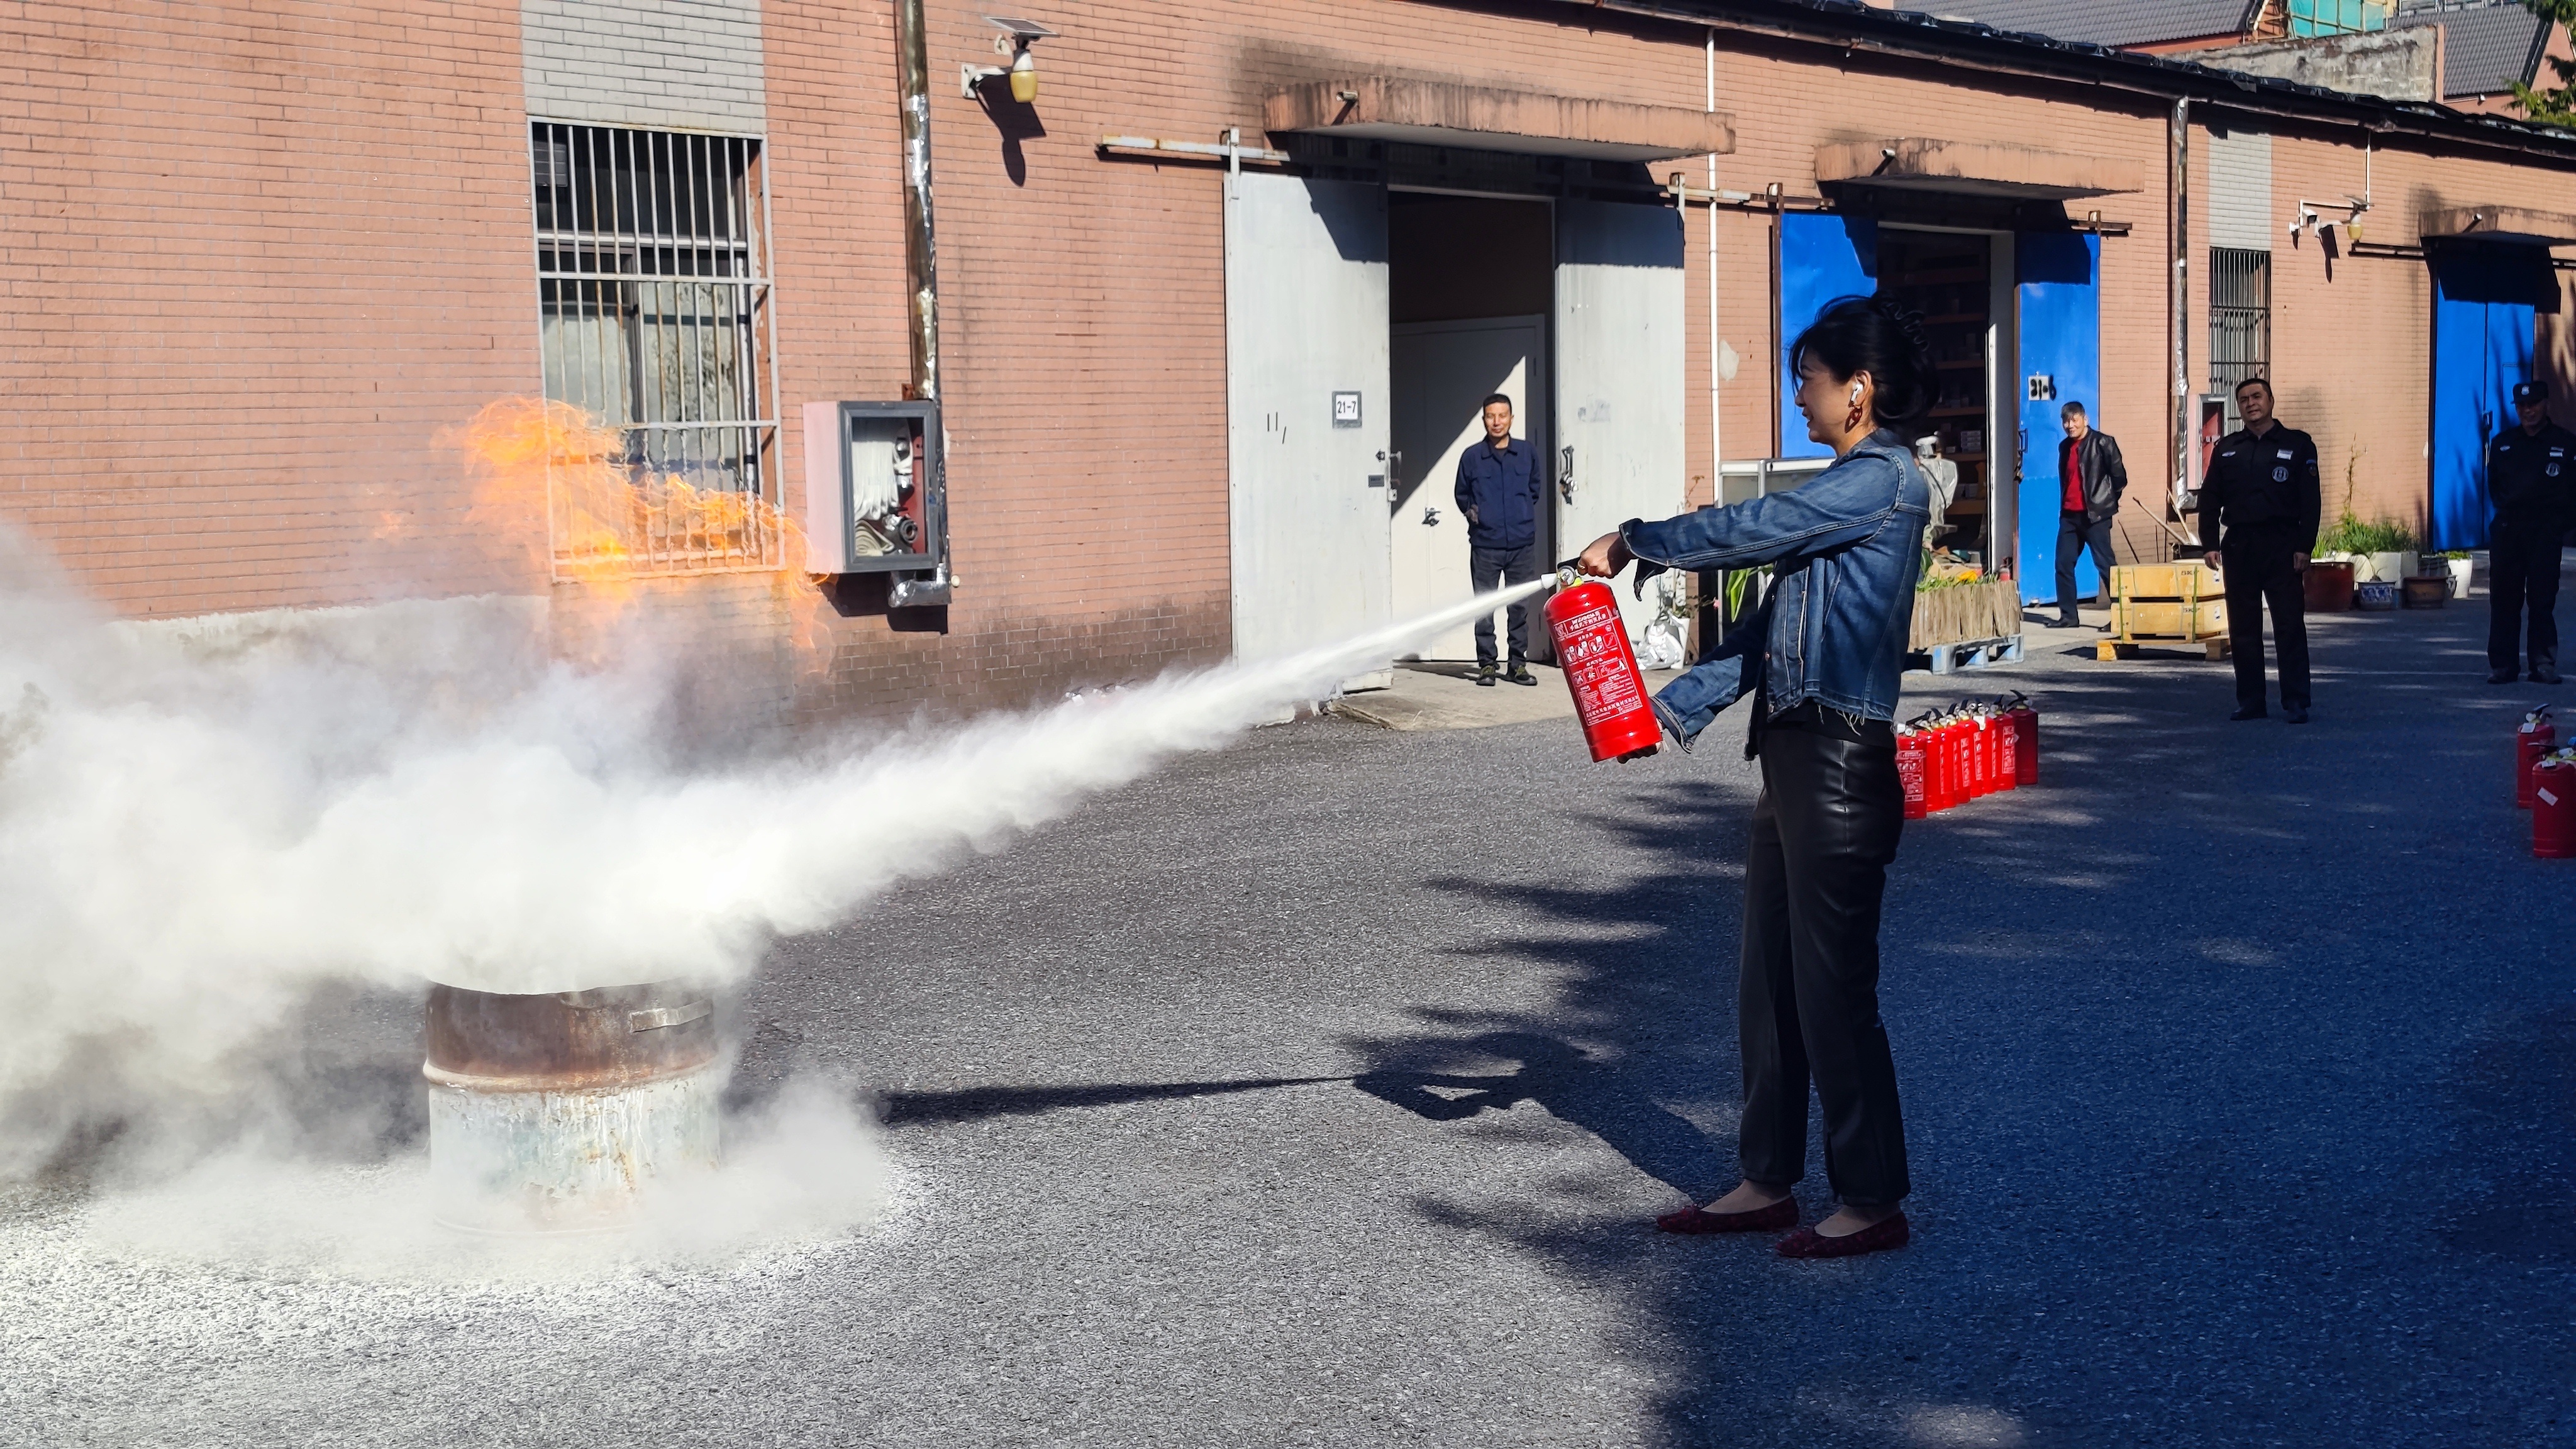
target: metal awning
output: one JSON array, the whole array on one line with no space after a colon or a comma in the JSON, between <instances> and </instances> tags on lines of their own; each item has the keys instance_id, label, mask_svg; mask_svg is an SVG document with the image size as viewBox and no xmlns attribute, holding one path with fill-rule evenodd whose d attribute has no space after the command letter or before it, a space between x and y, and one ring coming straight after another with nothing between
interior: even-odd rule
<instances>
[{"instance_id":1,"label":"metal awning","mask_svg":"<svg viewBox=\"0 0 2576 1449\"><path fill-rule=\"evenodd\" d=\"M2526 244L2547 247L2576 244L2576 216L2513 206L2489 205L2470 207L2454 207L2424 212L2420 217L2419 235L2426 241L2453 239Z\"/></svg>"},{"instance_id":2,"label":"metal awning","mask_svg":"<svg viewBox=\"0 0 2576 1449\"><path fill-rule=\"evenodd\" d=\"M2135 160L2105 158L2006 145L1966 143L1920 138L1901 138L1883 141L1827 144L1816 148L1815 167L1818 184L1866 185L1904 190L1997 197L2016 200L2064 200L2143 191L2143 167Z\"/></svg>"},{"instance_id":3,"label":"metal awning","mask_svg":"<svg viewBox=\"0 0 2576 1449\"><path fill-rule=\"evenodd\" d=\"M1264 123L1270 133L1307 133L1414 144L1634 162L1731 152L1735 147L1731 117L1724 113L1500 89L1461 82L1374 77L1310 83L1274 90L1265 98Z\"/></svg>"}]
</instances>

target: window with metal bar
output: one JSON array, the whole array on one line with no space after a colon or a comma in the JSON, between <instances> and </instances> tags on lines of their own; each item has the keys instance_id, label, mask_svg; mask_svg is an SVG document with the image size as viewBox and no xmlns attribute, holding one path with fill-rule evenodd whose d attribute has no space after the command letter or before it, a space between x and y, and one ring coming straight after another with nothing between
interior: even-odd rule
<instances>
[{"instance_id":1,"label":"window with metal bar","mask_svg":"<svg viewBox=\"0 0 2576 1449\"><path fill-rule=\"evenodd\" d=\"M2288 9L2289 28L2292 36L2305 37L2379 32L2387 28L2391 7L2387 0L2289 0Z\"/></svg>"},{"instance_id":2,"label":"window with metal bar","mask_svg":"<svg viewBox=\"0 0 2576 1449\"><path fill-rule=\"evenodd\" d=\"M2232 395L2237 384L2250 376L2267 376L2270 311L2269 265L2271 258L2269 251L2232 248L2213 248L2210 253L2210 391L2225 395L2227 423L2231 430L2243 426Z\"/></svg>"},{"instance_id":3,"label":"window with metal bar","mask_svg":"<svg viewBox=\"0 0 2576 1449\"><path fill-rule=\"evenodd\" d=\"M616 457L584 461L589 476L607 472L620 496L603 505L594 482L553 488L554 551L559 570L584 566L601 553L644 573L777 564L785 546L778 527L777 435L766 187L757 138L669 133L536 121L530 127L544 394L623 438Z\"/></svg>"}]
</instances>

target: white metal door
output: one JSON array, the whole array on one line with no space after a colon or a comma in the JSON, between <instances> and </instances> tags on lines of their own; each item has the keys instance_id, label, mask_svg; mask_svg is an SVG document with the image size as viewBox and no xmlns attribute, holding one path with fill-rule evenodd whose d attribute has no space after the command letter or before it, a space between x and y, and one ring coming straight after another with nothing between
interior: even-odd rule
<instances>
[{"instance_id":1,"label":"white metal door","mask_svg":"<svg viewBox=\"0 0 2576 1449\"><path fill-rule=\"evenodd\" d=\"M1665 518L1686 507L1683 399L1683 233L1679 215L1670 207L1567 200L1559 203L1554 298L1559 548L1569 555L1629 518ZM1624 585L1616 589L1632 638L1652 616L1652 605Z\"/></svg>"},{"instance_id":2,"label":"white metal door","mask_svg":"<svg viewBox=\"0 0 2576 1449\"><path fill-rule=\"evenodd\" d=\"M1389 422L1386 198L1380 186L1245 173L1226 180L1225 230L1227 294L1233 643L1238 658L1266 658L1389 623L1389 513L1384 478ZM1350 686L1384 685L1382 671Z\"/></svg>"},{"instance_id":3,"label":"white metal door","mask_svg":"<svg viewBox=\"0 0 2576 1449\"><path fill-rule=\"evenodd\" d=\"M1393 615L1402 619L1455 602L1471 593L1465 520L1454 503L1454 482L1459 459L1469 446L1483 446L1482 399L1499 391L1514 399L1515 434L1547 456L1544 317L1528 316L1396 325L1392 330L1392 384L1396 408L1392 434L1401 465L1394 482L1391 552ZM1418 657L1445 660L1474 659L1472 623L1459 626L1425 643ZM1532 657L1546 658L1544 630L1532 619ZM1545 524L1549 511L1542 509L1541 552L1548 559Z\"/></svg>"}]
</instances>

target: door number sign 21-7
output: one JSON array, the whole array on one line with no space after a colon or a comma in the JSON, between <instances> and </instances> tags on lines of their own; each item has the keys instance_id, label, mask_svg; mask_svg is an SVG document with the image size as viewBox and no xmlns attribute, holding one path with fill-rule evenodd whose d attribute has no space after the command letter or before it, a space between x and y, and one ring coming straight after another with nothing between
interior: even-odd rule
<instances>
[{"instance_id":1,"label":"door number sign 21-7","mask_svg":"<svg viewBox=\"0 0 2576 1449\"><path fill-rule=\"evenodd\" d=\"M1332 425L1337 428L1356 428L1361 426L1361 391L1334 391L1331 396Z\"/></svg>"}]
</instances>

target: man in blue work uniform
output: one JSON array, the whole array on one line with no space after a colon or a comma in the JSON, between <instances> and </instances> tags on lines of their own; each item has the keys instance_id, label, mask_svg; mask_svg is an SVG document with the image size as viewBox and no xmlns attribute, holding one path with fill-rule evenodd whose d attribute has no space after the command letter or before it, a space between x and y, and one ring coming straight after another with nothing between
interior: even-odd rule
<instances>
[{"instance_id":1,"label":"man in blue work uniform","mask_svg":"<svg viewBox=\"0 0 2576 1449\"><path fill-rule=\"evenodd\" d=\"M1536 578L1540 568L1539 511L1545 484L1538 453L1527 441L1512 438L1513 406L1509 396L1497 393L1486 398L1481 413L1487 438L1463 452L1456 471L1454 499L1468 522L1471 588L1479 592ZM1518 600L1508 608L1509 670L1503 677L1516 684L1535 685L1538 681L1526 667L1528 605ZM1474 627L1479 666L1476 683L1490 687L1496 682L1496 640L1491 612L1479 616Z\"/></svg>"},{"instance_id":2,"label":"man in blue work uniform","mask_svg":"<svg viewBox=\"0 0 2576 1449\"><path fill-rule=\"evenodd\" d=\"M2221 570L2239 706L2229 718L2249 721L2267 716L2261 611L2269 604L2284 717L2291 724L2306 724L2311 701L2309 651L2304 626L2304 578L2320 527L2321 505L2318 452L2310 435L2279 425L2273 415L2274 397L2267 381L2258 377L2239 382L2234 395L2246 426L2219 440L2200 493L2198 524L2209 567Z\"/></svg>"},{"instance_id":3,"label":"man in blue work uniform","mask_svg":"<svg viewBox=\"0 0 2576 1449\"><path fill-rule=\"evenodd\" d=\"M2488 642L2489 684L2509 684L2517 681L2523 618L2527 606L2529 678L2544 685L2562 682L2554 663L2557 637L2554 609L2559 583L2563 534L2576 523L2576 435L2550 421L2547 414L2548 393L2545 383L2527 380L2511 390L2519 424L2493 439L2488 456L2488 490L2495 512L2490 541L2491 618Z\"/></svg>"}]
</instances>

